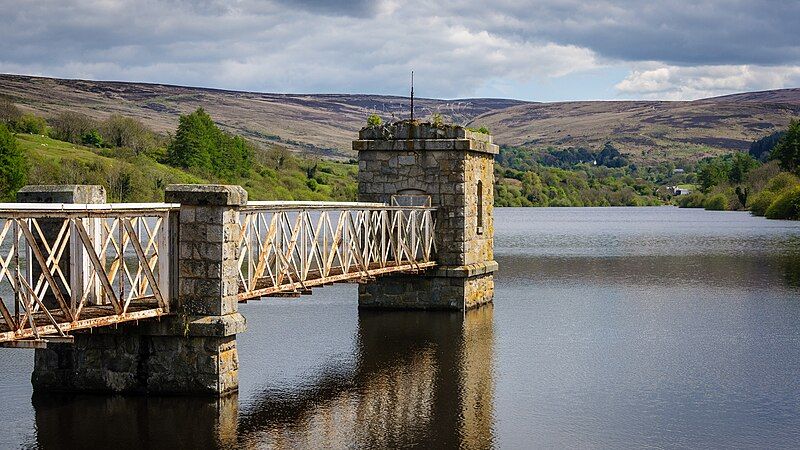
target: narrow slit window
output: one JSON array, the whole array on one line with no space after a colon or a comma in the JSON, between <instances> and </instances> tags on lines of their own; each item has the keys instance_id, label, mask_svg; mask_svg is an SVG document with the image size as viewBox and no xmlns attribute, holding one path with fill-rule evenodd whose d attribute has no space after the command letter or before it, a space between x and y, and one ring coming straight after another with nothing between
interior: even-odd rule
<instances>
[{"instance_id":1,"label":"narrow slit window","mask_svg":"<svg viewBox=\"0 0 800 450\"><path fill-rule=\"evenodd\" d=\"M483 234L484 223L483 218L483 188L482 181L479 180L477 183L477 226L476 230L477 234Z\"/></svg>"}]
</instances>

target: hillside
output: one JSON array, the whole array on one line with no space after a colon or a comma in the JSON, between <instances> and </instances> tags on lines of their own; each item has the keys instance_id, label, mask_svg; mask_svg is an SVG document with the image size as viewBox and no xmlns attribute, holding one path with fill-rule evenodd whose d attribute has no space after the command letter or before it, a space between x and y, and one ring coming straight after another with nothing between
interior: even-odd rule
<instances>
[{"instance_id":1,"label":"hillside","mask_svg":"<svg viewBox=\"0 0 800 450\"><path fill-rule=\"evenodd\" d=\"M6 96L23 108L46 117L63 110L78 111L97 119L102 119L113 113L138 118L154 130L166 133L173 132L179 116L203 107L226 130L263 144L276 144L301 152L344 159L352 158L351 142L370 114L375 111L389 121L394 113L399 119L408 115L408 100L401 97L370 95L329 94L319 95L254 93L140 83L104 82L43 78L0 74L0 96ZM428 99L416 99L415 111L418 116L424 117L438 111L452 121L465 124L480 114L524 103L514 100L476 99L443 101Z\"/></svg>"},{"instance_id":2,"label":"hillside","mask_svg":"<svg viewBox=\"0 0 800 450\"><path fill-rule=\"evenodd\" d=\"M785 128L792 117L800 117L800 89L747 94L685 102L624 101L616 102L573 102L521 105L487 113L476 118L474 122L487 126L501 143L508 146L535 148L550 146L599 148L607 141L612 141L617 148L637 163L647 165L666 160L676 160L683 158L694 160L736 150L747 150L752 141Z\"/></svg>"},{"instance_id":3,"label":"hillside","mask_svg":"<svg viewBox=\"0 0 800 450\"><path fill-rule=\"evenodd\" d=\"M106 187L111 201L143 202L148 201L163 201L165 185L176 183L210 183L217 182L175 167L164 165L145 155L136 156L122 153L117 149L101 149L86 147L37 135L16 134L17 143L24 153L28 162L28 184L98 184ZM274 163L270 161L268 155L261 155L262 165L247 176L233 181L246 188L252 200L354 200L356 194L355 177L357 165L325 161L312 161L290 158ZM313 174L308 170L313 163Z\"/></svg>"},{"instance_id":4,"label":"hillside","mask_svg":"<svg viewBox=\"0 0 800 450\"><path fill-rule=\"evenodd\" d=\"M791 117L800 117L800 88L739 94L687 102L641 101L610 101L535 103L500 99L416 100L416 116L424 118L438 111L449 121L472 126L487 125L500 145L537 149L549 146L598 148L609 140L633 161L642 165L685 158L692 160L747 148L752 141L786 127ZM23 108L46 117L63 110L75 110L101 120L114 112L140 119L152 129L165 133L173 132L179 114L189 113L201 105L214 117L222 128L265 145L276 144L296 151L341 159L353 158L350 143L370 113L376 112L387 119L408 117L408 98L353 94L272 94L137 83L68 80L0 74L0 96L6 96Z\"/></svg>"}]
</instances>

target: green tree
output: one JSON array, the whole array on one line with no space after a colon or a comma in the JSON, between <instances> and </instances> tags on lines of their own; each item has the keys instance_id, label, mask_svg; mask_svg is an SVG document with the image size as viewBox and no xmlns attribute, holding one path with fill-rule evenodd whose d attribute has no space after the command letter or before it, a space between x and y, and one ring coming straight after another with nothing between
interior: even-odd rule
<instances>
[{"instance_id":1,"label":"green tree","mask_svg":"<svg viewBox=\"0 0 800 450\"><path fill-rule=\"evenodd\" d=\"M698 173L698 180L702 190L706 192L712 187L729 180L729 175L731 170L730 163L720 158L712 158L703 164Z\"/></svg>"},{"instance_id":2,"label":"green tree","mask_svg":"<svg viewBox=\"0 0 800 450\"><path fill-rule=\"evenodd\" d=\"M22 150L18 147L15 136L9 130L5 124L0 123L0 197L4 200L12 200L17 190L25 184L27 171L27 164Z\"/></svg>"},{"instance_id":3,"label":"green tree","mask_svg":"<svg viewBox=\"0 0 800 450\"><path fill-rule=\"evenodd\" d=\"M99 131L105 142L114 147L125 147L133 150L136 155L146 152L155 146L155 139L152 132L139 120L117 114L113 114L101 124Z\"/></svg>"},{"instance_id":4,"label":"green tree","mask_svg":"<svg viewBox=\"0 0 800 450\"><path fill-rule=\"evenodd\" d=\"M739 152L739 153L734 154L731 163L730 170L728 176L730 182L734 184L743 183L746 179L748 173L759 165L758 161L748 154Z\"/></svg>"},{"instance_id":5,"label":"green tree","mask_svg":"<svg viewBox=\"0 0 800 450\"><path fill-rule=\"evenodd\" d=\"M779 161L781 167L785 170L796 173L800 173L800 120L792 120L786 132L781 138L778 143L773 149L769 159L774 159Z\"/></svg>"},{"instance_id":6,"label":"green tree","mask_svg":"<svg viewBox=\"0 0 800 450\"><path fill-rule=\"evenodd\" d=\"M373 113L368 116L367 121L367 125L371 127L374 127L382 125L383 121L381 117L378 115Z\"/></svg>"},{"instance_id":7,"label":"green tree","mask_svg":"<svg viewBox=\"0 0 800 450\"><path fill-rule=\"evenodd\" d=\"M252 147L245 139L225 133L216 126L211 118L203 109L201 108L192 113L180 116L178 128L174 138L168 148L168 162L173 165L228 179L239 176L246 175L249 170L253 151Z\"/></svg>"},{"instance_id":8,"label":"green tree","mask_svg":"<svg viewBox=\"0 0 800 450\"><path fill-rule=\"evenodd\" d=\"M16 121L16 131L23 133L43 135L46 131L46 122L43 118L35 116L33 114L25 113Z\"/></svg>"},{"instance_id":9,"label":"green tree","mask_svg":"<svg viewBox=\"0 0 800 450\"><path fill-rule=\"evenodd\" d=\"M94 147L98 148L102 147L104 142L102 137L97 130L91 130L84 132L81 136L81 143L86 146Z\"/></svg>"}]
</instances>

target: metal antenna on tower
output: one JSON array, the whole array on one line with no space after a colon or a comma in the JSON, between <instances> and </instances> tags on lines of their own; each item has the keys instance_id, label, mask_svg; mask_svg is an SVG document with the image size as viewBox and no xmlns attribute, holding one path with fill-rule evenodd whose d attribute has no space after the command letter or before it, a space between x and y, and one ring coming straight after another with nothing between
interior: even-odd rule
<instances>
[{"instance_id":1,"label":"metal antenna on tower","mask_svg":"<svg viewBox=\"0 0 800 450\"><path fill-rule=\"evenodd\" d=\"M411 74L411 98L410 96L411 104L411 121L415 120L414 119L414 72L412 69Z\"/></svg>"}]
</instances>

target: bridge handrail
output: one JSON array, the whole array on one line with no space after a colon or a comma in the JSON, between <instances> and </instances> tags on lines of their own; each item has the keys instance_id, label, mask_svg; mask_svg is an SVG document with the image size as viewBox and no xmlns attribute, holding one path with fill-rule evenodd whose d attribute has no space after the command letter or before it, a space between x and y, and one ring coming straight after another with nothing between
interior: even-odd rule
<instances>
[{"instance_id":1,"label":"bridge handrail","mask_svg":"<svg viewBox=\"0 0 800 450\"><path fill-rule=\"evenodd\" d=\"M64 338L66 331L158 316L170 312L170 217L176 215L181 205L166 203L65 204L61 203L0 203L0 286L5 292L0 301L0 343L57 334Z\"/></svg>"},{"instance_id":2,"label":"bridge handrail","mask_svg":"<svg viewBox=\"0 0 800 450\"><path fill-rule=\"evenodd\" d=\"M386 203L372 202L358 202L310 201L248 201L246 205L240 208L243 212L266 211L273 211L282 210L286 211L309 210L378 210L395 211L399 210L436 211L437 207L419 206L394 206Z\"/></svg>"},{"instance_id":3,"label":"bridge handrail","mask_svg":"<svg viewBox=\"0 0 800 450\"><path fill-rule=\"evenodd\" d=\"M78 216L87 218L94 217L101 217L111 215L142 215L175 211L180 208L180 204L168 203L116 203L94 204L46 203L0 203L0 218L21 217L39 218L46 217L67 217Z\"/></svg>"}]
</instances>

